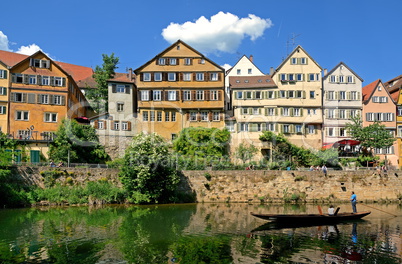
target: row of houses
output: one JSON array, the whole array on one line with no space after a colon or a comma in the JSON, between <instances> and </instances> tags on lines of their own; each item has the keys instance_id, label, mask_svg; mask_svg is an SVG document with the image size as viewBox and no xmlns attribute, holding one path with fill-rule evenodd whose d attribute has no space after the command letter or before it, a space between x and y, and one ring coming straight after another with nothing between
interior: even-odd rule
<instances>
[{"instance_id":1,"label":"row of houses","mask_svg":"<svg viewBox=\"0 0 402 264\"><path fill-rule=\"evenodd\" d=\"M54 61L41 51L29 56L4 51L0 51L0 129L11 137L24 141L31 146L31 161L36 161L40 155L46 156L47 146L62 119L71 118L90 123L97 131L101 141L113 158L122 156L132 137L141 132L159 134L169 141L173 140L184 127L200 127L227 128L231 133L231 152L242 143L258 146L262 150L258 158L270 158L270 147L259 140L262 131L271 131L284 134L294 144L314 149L332 146L341 140L350 139L345 127L353 116L361 116L365 125L380 120L398 139L392 147L374 151L393 166L399 166L399 151L402 122L402 115L399 111L399 96L402 80L401 76L384 83L380 79L363 87L363 79L342 62L329 71L323 68L300 46L296 47L277 68L271 68L269 74L264 73L253 63L253 57L243 56L231 69L227 71L184 42L179 40L138 68L127 73L117 73L108 82L108 110L102 113L93 113L85 97L85 90L96 89L92 68ZM345 153L354 151L353 146L346 146Z\"/></svg>"}]
</instances>

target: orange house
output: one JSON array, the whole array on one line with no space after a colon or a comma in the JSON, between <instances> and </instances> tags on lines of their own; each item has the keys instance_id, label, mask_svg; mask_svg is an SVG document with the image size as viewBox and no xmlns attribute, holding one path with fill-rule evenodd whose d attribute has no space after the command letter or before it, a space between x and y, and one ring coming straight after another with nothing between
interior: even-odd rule
<instances>
[{"instance_id":1,"label":"orange house","mask_svg":"<svg viewBox=\"0 0 402 264\"><path fill-rule=\"evenodd\" d=\"M29 148L31 162L40 162L40 156L47 156L47 145L53 138L53 134L57 129L62 120L66 118L69 119L86 116L87 106L87 101L74 80L60 65L53 61L41 51L29 56L4 51L0 51L0 60L8 66L7 79L8 79L7 92L8 97L7 116L7 129L2 132L9 134L9 136L24 142Z\"/></svg>"},{"instance_id":2,"label":"orange house","mask_svg":"<svg viewBox=\"0 0 402 264\"><path fill-rule=\"evenodd\" d=\"M205 127L224 128L224 69L210 60L200 53L182 41L179 40L142 66L134 71L137 76L138 121L138 132L156 133L168 140L173 140L183 128L190 127Z\"/></svg>"},{"instance_id":3,"label":"orange house","mask_svg":"<svg viewBox=\"0 0 402 264\"><path fill-rule=\"evenodd\" d=\"M362 118L364 127L372 124L377 121L384 125L395 138L396 126L396 105L391 95L384 85L381 80L377 80L362 88L363 104L363 113ZM396 139L392 147L376 149L373 152L382 160L386 160L389 166L398 167L398 152L397 143Z\"/></svg>"}]
</instances>

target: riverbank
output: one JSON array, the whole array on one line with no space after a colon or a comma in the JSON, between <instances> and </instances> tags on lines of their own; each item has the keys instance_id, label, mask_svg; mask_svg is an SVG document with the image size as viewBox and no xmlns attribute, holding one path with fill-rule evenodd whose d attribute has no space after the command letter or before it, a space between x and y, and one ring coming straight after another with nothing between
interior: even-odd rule
<instances>
[{"instance_id":1,"label":"riverbank","mask_svg":"<svg viewBox=\"0 0 402 264\"><path fill-rule=\"evenodd\" d=\"M244 171L182 171L181 180L178 190L183 196L194 197L195 202L267 203L298 202L348 202L351 191L355 191L360 201L375 202L399 202L402 198L401 192L402 188L402 173L398 171L390 171L386 174L373 170L351 171L329 171L327 175L317 171L278 171L248 170ZM12 170L13 180L24 185L38 186L44 189L50 180L54 184L73 186L81 186L90 181L101 181L110 183L117 187L122 187L118 177L118 169L88 168L60 168L38 167L17 167Z\"/></svg>"}]
</instances>

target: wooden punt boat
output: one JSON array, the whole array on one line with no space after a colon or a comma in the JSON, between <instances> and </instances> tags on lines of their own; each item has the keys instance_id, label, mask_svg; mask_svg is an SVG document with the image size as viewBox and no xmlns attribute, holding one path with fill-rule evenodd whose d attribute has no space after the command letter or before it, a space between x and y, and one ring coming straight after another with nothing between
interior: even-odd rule
<instances>
[{"instance_id":1,"label":"wooden punt boat","mask_svg":"<svg viewBox=\"0 0 402 264\"><path fill-rule=\"evenodd\" d=\"M261 219L275 221L279 223L308 223L329 224L338 223L344 221L348 221L360 219L370 214L370 211L362 211L364 212L350 213L337 213L336 215L320 214L264 214L250 213L254 216Z\"/></svg>"}]
</instances>

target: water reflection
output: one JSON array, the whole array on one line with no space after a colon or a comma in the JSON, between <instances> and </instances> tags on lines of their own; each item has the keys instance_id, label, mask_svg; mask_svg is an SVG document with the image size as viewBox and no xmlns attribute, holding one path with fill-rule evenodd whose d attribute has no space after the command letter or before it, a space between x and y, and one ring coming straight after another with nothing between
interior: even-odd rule
<instances>
[{"instance_id":1,"label":"water reflection","mask_svg":"<svg viewBox=\"0 0 402 264\"><path fill-rule=\"evenodd\" d=\"M172 263L333 263L399 263L402 245L399 217L393 218L374 212L364 220L336 225L316 226L280 225L263 221L251 216L249 212L280 213L312 213L317 208L308 206L265 206L241 204L191 204L187 205L132 206L110 206L99 208L83 207L0 210L0 263ZM401 215L401 208L395 205L391 208L382 208Z\"/></svg>"}]
</instances>

